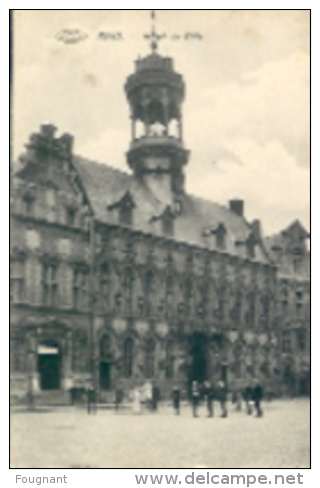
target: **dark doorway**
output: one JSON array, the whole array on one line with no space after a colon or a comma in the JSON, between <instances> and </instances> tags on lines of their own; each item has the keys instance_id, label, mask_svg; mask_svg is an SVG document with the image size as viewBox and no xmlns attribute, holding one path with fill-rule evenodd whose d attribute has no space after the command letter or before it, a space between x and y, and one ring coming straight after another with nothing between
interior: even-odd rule
<instances>
[{"instance_id":1,"label":"dark doorway","mask_svg":"<svg viewBox=\"0 0 320 488\"><path fill-rule=\"evenodd\" d=\"M100 388L103 390L110 390L111 388L111 366L110 362L108 362L102 361L104 362L100 362Z\"/></svg>"},{"instance_id":2,"label":"dark doorway","mask_svg":"<svg viewBox=\"0 0 320 488\"><path fill-rule=\"evenodd\" d=\"M40 388L43 390L56 390L60 389L61 375L61 358L60 353L58 347L54 346L39 346L38 353L38 368L40 383Z\"/></svg>"},{"instance_id":3,"label":"dark doorway","mask_svg":"<svg viewBox=\"0 0 320 488\"><path fill-rule=\"evenodd\" d=\"M207 337L204 333L196 332L191 336L190 343L191 364L190 377L190 381L194 381L203 382L207 379L207 354L208 342Z\"/></svg>"}]
</instances>

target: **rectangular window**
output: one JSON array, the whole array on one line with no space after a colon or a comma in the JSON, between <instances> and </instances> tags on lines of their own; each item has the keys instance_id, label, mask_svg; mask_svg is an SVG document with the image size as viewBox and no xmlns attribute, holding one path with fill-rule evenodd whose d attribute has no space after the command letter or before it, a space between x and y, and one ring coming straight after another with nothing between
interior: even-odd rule
<instances>
[{"instance_id":1,"label":"rectangular window","mask_svg":"<svg viewBox=\"0 0 320 488\"><path fill-rule=\"evenodd\" d=\"M10 338L10 367L12 371L21 372L25 371L25 358L26 360L25 351L25 346L23 338L21 335L17 335Z\"/></svg>"},{"instance_id":2,"label":"rectangular window","mask_svg":"<svg viewBox=\"0 0 320 488\"><path fill-rule=\"evenodd\" d=\"M301 272L302 262L302 257L301 253L297 251L294 256L293 259L293 263L294 273L300 274L299 273Z\"/></svg>"},{"instance_id":3,"label":"rectangular window","mask_svg":"<svg viewBox=\"0 0 320 488\"><path fill-rule=\"evenodd\" d=\"M304 351L306 350L307 342L307 331L303 329L301 329L297 331L297 338L298 346L300 351Z\"/></svg>"},{"instance_id":4,"label":"rectangular window","mask_svg":"<svg viewBox=\"0 0 320 488\"><path fill-rule=\"evenodd\" d=\"M162 228L163 234L165 234L167 236L172 236L174 232L174 224L173 217L169 215L165 215L163 218L162 223Z\"/></svg>"},{"instance_id":5,"label":"rectangular window","mask_svg":"<svg viewBox=\"0 0 320 488\"><path fill-rule=\"evenodd\" d=\"M76 224L75 223L76 210L73 208L68 207L65 211L65 221L67 226L72 227Z\"/></svg>"},{"instance_id":6,"label":"rectangular window","mask_svg":"<svg viewBox=\"0 0 320 488\"><path fill-rule=\"evenodd\" d=\"M75 269L73 276L73 308L77 310L86 310L87 306L87 273L85 270Z\"/></svg>"},{"instance_id":7,"label":"rectangular window","mask_svg":"<svg viewBox=\"0 0 320 488\"><path fill-rule=\"evenodd\" d=\"M58 292L57 269L57 264L45 264L43 267L42 288L43 288L43 304L49 306L53 307L58 306Z\"/></svg>"},{"instance_id":8,"label":"rectangular window","mask_svg":"<svg viewBox=\"0 0 320 488\"><path fill-rule=\"evenodd\" d=\"M119 207L119 223L123 225L130 226L132 225L133 215L132 207L131 206L123 205Z\"/></svg>"},{"instance_id":9,"label":"rectangular window","mask_svg":"<svg viewBox=\"0 0 320 488\"><path fill-rule=\"evenodd\" d=\"M56 206L56 194L54 188L50 188L46 190L46 206L47 206L46 210L46 214L48 221L53 222L55 221L57 217Z\"/></svg>"},{"instance_id":10,"label":"rectangular window","mask_svg":"<svg viewBox=\"0 0 320 488\"><path fill-rule=\"evenodd\" d=\"M282 352L285 353L290 353L291 351L291 340L290 331L284 331L282 335Z\"/></svg>"},{"instance_id":11,"label":"rectangular window","mask_svg":"<svg viewBox=\"0 0 320 488\"><path fill-rule=\"evenodd\" d=\"M100 269L100 297L101 309L103 312L107 312L109 308L109 294L111 290L110 289L109 274L108 267L103 265Z\"/></svg>"},{"instance_id":12,"label":"rectangular window","mask_svg":"<svg viewBox=\"0 0 320 488\"><path fill-rule=\"evenodd\" d=\"M18 303L23 302L24 298L25 286L25 262L22 260L15 260L10 262L10 300L14 303Z\"/></svg>"},{"instance_id":13,"label":"rectangular window","mask_svg":"<svg viewBox=\"0 0 320 488\"><path fill-rule=\"evenodd\" d=\"M29 198L25 198L23 201L24 214L28 217L34 217L35 211L35 204L34 200Z\"/></svg>"}]
</instances>

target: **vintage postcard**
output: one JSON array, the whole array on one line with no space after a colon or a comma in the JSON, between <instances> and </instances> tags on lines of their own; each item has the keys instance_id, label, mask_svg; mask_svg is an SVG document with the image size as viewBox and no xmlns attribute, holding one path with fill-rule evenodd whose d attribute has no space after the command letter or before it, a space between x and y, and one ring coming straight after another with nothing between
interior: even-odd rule
<instances>
[{"instance_id":1,"label":"vintage postcard","mask_svg":"<svg viewBox=\"0 0 320 488\"><path fill-rule=\"evenodd\" d=\"M11 155L10 346L11 460L15 468L306 468L310 467L310 10L14 10L11 17L12 47L12 151Z\"/></svg>"}]
</instances>

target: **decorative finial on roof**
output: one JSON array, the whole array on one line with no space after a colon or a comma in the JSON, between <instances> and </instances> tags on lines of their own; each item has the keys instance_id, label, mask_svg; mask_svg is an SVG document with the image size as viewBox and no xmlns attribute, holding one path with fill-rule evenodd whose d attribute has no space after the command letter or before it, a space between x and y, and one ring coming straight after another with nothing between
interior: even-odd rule
<instances>
[{"instance_id":1,"label":"decorative finial on roof","mask_svg":"<svg viewBox=\"0 0 320 488\"><path fill-rule=\"evenodd\" d=\"M157 53L156 52L158 48L158 41L165 37L165 34L159 35L156 31L156 14L155 10L151 10L151 33L149 34L145 34L144 37L149 40L150 40L150 46L153 53Z\"/></svg>"}]
</instances>

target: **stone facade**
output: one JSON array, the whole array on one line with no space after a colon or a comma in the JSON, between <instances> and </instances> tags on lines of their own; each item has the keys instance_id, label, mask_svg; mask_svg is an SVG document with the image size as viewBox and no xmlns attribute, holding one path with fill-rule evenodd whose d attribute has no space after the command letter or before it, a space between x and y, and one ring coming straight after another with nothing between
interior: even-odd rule
<instances>
[{"instance_id":1,"label":"stone facade","mask_svg":"<svg viewBox=\"0 0 320 488\"><path fill-rule=\"evenodd\" d=\"M136 73L128 78L126 89L131 111L132 140L126 157L133 173L123 173L106 165L94 163L73 154L71 135L56 137L54 126L43 125L39 134L32 135L13 179L11 218L11 360L12 396L23 398L49 390L65 391L93 383L102 400L105 392L119 388L128 391L147 380L151 380L165 398L177 383L186 392L192 379L216 381L222 377L231 389L240 388L256 375L269 388L279 392L284 385L304 390L309 365L309 272L301 278L298 272L286 274L270 239L262 239L259 221L246 222L242 200L232 200L228 208L188 195L184 189L184 167L190 158L182 139L182 104L184 93L183 78L173 71L173 62L154 52L136 65ZM285 233L286 242L303 241L301 226ZM144 128L143 134L138 136L136 127L141 122ZM171 133L172 123L177 121L177 132ZM155 74L161 70L161 88ZM304 246L304 261L309 259Z\"/></svg>"}]
</instances>

